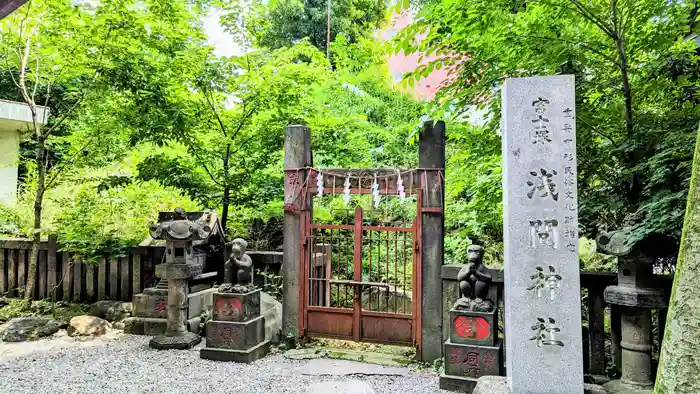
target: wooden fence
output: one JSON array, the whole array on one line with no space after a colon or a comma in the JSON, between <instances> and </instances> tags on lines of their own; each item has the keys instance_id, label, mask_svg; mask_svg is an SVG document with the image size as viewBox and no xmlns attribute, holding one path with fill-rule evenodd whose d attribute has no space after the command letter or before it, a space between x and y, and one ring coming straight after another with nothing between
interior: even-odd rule
<instances>
[{"instance_id":1,"label":"wooden fence","mask_svg":"<svg viewBox=\"0 0 700 394\"><path fill-rule=\"evenodd\" d=\"M72 260L68 253L62 252L56 242L56 238L52 236L49 240L40 243L37 273L35 280L34 299L51 298L57 300L85 302L106 299L131 301L133 294L153 285L155 280L155 265L160 264L165 248L154 246L142 246L131 248L123 255L103 254L97 263L88 263ZM21 296L27 281L29 255L32 244L28 239L15 238L13 239L0 239L0 294L15 297Z\"/></svg>"}]
</instances>

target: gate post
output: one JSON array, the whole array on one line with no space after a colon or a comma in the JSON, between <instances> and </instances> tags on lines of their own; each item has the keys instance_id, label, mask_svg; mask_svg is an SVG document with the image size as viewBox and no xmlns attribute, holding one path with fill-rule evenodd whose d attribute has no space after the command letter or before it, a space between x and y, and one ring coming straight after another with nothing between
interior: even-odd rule
<instances>
[{"instance_id":1,"label":"gate post","mask_svg":"<svg viewBox=\"0 0 700 394\"><path fill-rule=\"evenodd\" d=\"M300 338L300 319L304 319L300 314L300 294L302 294L302 261L301 257L303 238L302 225L304 218L308 213L304 185L307 174L305 167L312 165L310 130L307 126L291 125L285 128L284 179L284 227L283 250L283 335L291 334L296 338Z\"/></svg>"},{"instance_id":2,"label":"gate post","mask_svg":"<svg viewBox=\"0 0 700 394\"><path fill-rule=\"evenodd\" d=\"M442 285L441 272L443 263L444 251L444 178L441 173L431 172L425 174L422 186L423 200L423 208L440 208L439 212L422 212L421 221L421 280L422 293L421 306L421 326L416 328L421 332L420 360L425 361L431 361L442 357L443 340L442 335ZM445 162L445 122L439 121L435 124L430 121L424 123L419 140L419 168L424 169L440 169L444 174Z\"/></svg>"}]
</instances>

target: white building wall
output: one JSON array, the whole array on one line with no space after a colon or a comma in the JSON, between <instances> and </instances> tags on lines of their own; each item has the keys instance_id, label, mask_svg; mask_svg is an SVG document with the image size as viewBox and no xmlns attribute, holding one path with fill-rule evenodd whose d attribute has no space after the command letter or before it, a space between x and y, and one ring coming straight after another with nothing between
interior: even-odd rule
<instances>
[{"instance_id":1,"label":"white building wall","mask_svg":"<svg viewBox=\"0 0 700 394\"><path fill-rule=\"evenodd\" d=\"M31 112L28 106L22 103L4 100L0 100L0 203L8 205L12 205L16 202L17 192L19 153L19 146L22 132L29 133L32 129L32 121ZM39 121L43 124L49 115L49 109L39 106Z\"/></svg>"},{"instance_id":2,"label":"white building wall","mask_svg":"<svg viewBox=\"0 0 700 394\"><path fill-rule=\"evenodd\" d=\"M20 133L15 130L0 130L0 203L10 205L14 204L16 200L16 196L18 177L18 165L19 153Z\"/></svg>"}]
</instances>

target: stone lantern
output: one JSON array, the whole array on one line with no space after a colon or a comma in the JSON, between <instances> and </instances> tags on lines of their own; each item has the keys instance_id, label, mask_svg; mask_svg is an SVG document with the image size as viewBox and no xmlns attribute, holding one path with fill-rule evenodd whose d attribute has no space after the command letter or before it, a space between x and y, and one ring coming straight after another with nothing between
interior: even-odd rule
<instances>
[{"instance_id":1,"label":"stone lantern","mask_svg":"<svg viewBox=\"0 0 700 394\"><path fill-rule=\"evenodd\" d=\"M621 319L621 366L621 379L610 382L604 386L608 392L618 393L652 393L654 382L652 371L652 336L651 313L653 309L667 309L667 296L664 290L656 287L657 281L653 273L654 258L644 253L641 246L644 242L629 243L629 230L619 230L599 235L597 239L598 252L618 257L618 284L605 288L604 300L609 304L619 306Z\"/></svg>"},{"instance_id":2,"label":"stone lantern","mask_svg":"<svg viewBox=\"0 0 700 394\"><path fill-rule=\"evenodd\" d=\"M165 263L157 267L157 274L162 280L163 285L167 284L167 295L168 299L167 312L167 326L165 334L153 337L149 343L150 347L158 349L189 349L201 342L201 337L186 330L186 279L201 270L200 264L193 258L193 241L206 239L213 230L202 217L193 221L188 219L188 214L181 208L177 208L172 215L161 215L159 223L150 225L150 234L155 239L161 239L166 241Z\"/></svg>"}]
</instances>

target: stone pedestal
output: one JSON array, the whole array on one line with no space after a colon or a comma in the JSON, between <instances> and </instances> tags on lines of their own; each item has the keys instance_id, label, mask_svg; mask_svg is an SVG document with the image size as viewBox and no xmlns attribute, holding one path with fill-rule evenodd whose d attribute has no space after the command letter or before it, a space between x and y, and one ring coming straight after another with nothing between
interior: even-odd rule
<instances>
[{"instance_id":1,"label":"stone pedestal","mask_svg":"<svg viewBox=\"0 0 700 394\"><path fill-rule=\"evenodd\" d=\"M190 275L190 265L184 264L171 263L166 265L166 272L164 277L168 279L167 303L167 321L166 330L164 334L156 336L149 341L149 346L156 349L189 349L198 344L202 340L199 335L186 331L186 323L187 295L186 280Z\"/></svg>"},{"instance_id":2,"label":"stone pedestal","mask_svg":"<svg viewBox=\"0 0 700 394\"><path fill-rule=\"evenodd\" d=\"M502 371L501 364L502 348L502 341L497 338L497 311L485 312L462 311L453 309L449 311L450 317L450 326L449 337L444 346L444 370L439 379L441 389L445 390L470 393L474 390L478 378L487 375L500 375Z\"/></svg>"},{"instance_id":3,"label":"stone pedestal","mask_svg":"<svg viewBox=\"0 0 700 394\"><path fill-rule=\"evenodd\" d=\"M265 319L260 313L260 289L243 294L237 293L215 293L212 318L206 325L206 347L200 350L200 358L220 361L231 361L248 363L264 357L269 352L270 342L265 340Z\"/></svg>"}]
</instances>

